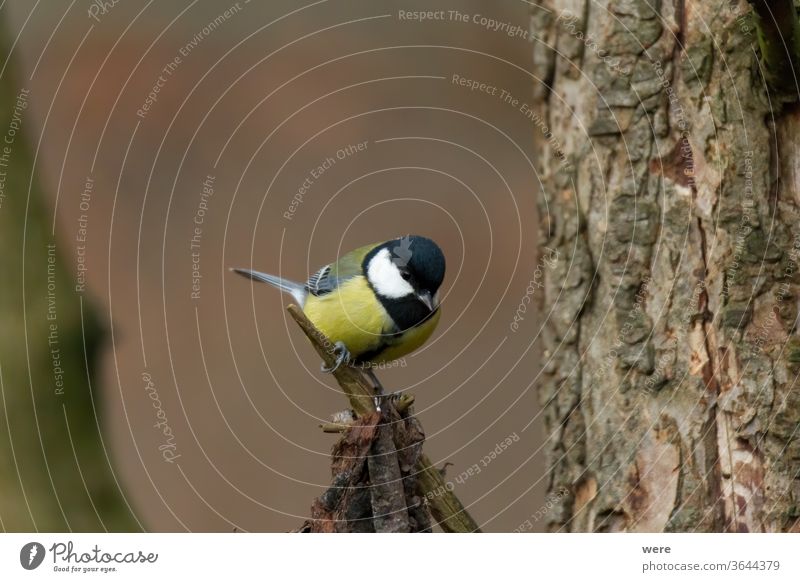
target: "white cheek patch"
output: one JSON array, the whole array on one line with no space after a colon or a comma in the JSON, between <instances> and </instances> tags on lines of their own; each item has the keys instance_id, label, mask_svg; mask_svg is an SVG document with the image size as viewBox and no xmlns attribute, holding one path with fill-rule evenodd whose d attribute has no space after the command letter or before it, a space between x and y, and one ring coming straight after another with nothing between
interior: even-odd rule
<instances>
[{"instance_id":1,"label":"white cheek patch","mask_svg":"<svg viewBox=\"0 0 800 582\"><path fill-rule=\"evenodd\" d=\"M383 249L372 258L368 266L367 273L368 278L378 294L391 299L398 299L413 294L414 290L410 283L402 278L399 268L391 260L389 249Z\"/></svg>"}]
</instances>

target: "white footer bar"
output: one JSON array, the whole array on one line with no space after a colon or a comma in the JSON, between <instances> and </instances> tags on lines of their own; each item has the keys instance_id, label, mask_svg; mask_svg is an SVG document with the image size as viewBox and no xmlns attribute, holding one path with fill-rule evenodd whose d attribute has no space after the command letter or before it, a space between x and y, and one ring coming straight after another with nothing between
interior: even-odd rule
<instances>
[{"instance_id":1,"label":"white footer bar","mask_svg":"<svg viewBox=\"0 0 800 582\"><path fill-rule=\"evenodd\" d=\"M0 580L106 580L123 581L195 579L304 581L347 580L354 577L385 582L432 579L436 576L460 582L506 580L575 580L579 577L616 580L684 580L765 581L800 580L800 534L486 534L464 535L424 534L399 536L363 535L257 534L0 534Z\"/></svg>"}]
</instances>

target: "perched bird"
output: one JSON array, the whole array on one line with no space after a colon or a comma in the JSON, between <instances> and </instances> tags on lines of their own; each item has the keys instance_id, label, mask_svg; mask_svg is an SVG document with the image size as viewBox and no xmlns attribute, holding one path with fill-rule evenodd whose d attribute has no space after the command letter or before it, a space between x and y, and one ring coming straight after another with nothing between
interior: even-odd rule
<instances>
[{"instance_id":1,"label":"perched bird","mask_svg":"<svg viewBox=\"0 0 800 582\"><path fill-rule=\"evenodd\" d=\"M332 372L344 363L362 367L372 379L377 393L382 393L382 387L373 370L374 366L401 358L419 348L430 338L440 319L439 290L445 276L445 258L439 246L430 239L420 236L408 236L377 244L368 245L352 251L320 269L303 284L254 270L235 268L235 272L257 281L264 282L292 295L312 323L335 344L336 364L331 368L322 367L324 372Z\"/></svg>"}]
</instances>

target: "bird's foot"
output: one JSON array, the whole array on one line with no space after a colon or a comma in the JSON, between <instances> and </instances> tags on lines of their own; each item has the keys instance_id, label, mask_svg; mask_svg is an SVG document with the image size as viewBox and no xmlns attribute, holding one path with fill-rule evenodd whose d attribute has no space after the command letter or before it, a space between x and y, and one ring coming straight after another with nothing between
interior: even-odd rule
<instances>
[{"instance_id":1,"label":"bird's foot","mask_svg":"<svg viewBox=\"0 0 800 582\"><path fill-rule=\"evenodd\" d=\"M336 360L333 365L329 367L322 363L321 370L324 373L334 373L342 364L349 364L351 357L351 355L346 345L339 340L334 346L333 352L336 356Z\"/></svg>"},{"instance_id":2,"label":"bird's foot","mask_svg":"<svg viewBox=\"0 0 800 582\"><path fill-rule=\"evenodd\" d=\"M387 402L392 404L396 404L400 401L404 394L400 391L393 392L389 393L384 393L381 389L380 391L376 389L374 398L373 398L377 412L381 412L381 407L383 403Z\"/></svg>"},{"instance_id":3,"label":"bird's foot","mask_svg":"<svg viewBox=\"0 0 800 582\"><path fill-rule=\"evenodd\" d=\"M367 366L362 368L366 374L371 380L373 384L374 394L373 400L375 405L376 411L381 412L381 406L384 402L388 402L394 404L398 402L403 396L403 392L392 392L387 394L383 386L375 374L373 367Z\"/></svg>"},{"instance_id":4,"label":"bird's foot","mask_svg":"<svg viewBox=\"0 0 800 582\"><path fill-rule=\"evenodd\" d=\"M366 365L362 367L365 374L369 377L373 384L373 387L376 393L383 394L384 390L383 386L377 377L373 369L370 365Z\"/></svg>"},{"instance_id":5,"label":"bird's foot","mask_svg":"<svg viewBox=\"0 0 800 582\"><path fill-rule=\"evenodd\" d=\"M374 395L373 400L377 412L382 412L381 405L384 398L385 398L384 389L381 383L378 379L372 367L366 366L363 370L371 380L373 384Z\"/></svg>"}]
</instances>

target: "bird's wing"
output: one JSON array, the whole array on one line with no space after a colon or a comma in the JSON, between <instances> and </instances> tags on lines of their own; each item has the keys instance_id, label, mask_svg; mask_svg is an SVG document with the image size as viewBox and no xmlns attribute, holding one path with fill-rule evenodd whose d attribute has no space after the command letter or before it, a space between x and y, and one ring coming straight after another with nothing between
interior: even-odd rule
<instances>
[{"instance_id":1,"label":"bird's wing","mask_svg":"<svg viewBox=\"0 0 800 582\"><path fill-rule=\"evenodd\" d=\"M338 281L331 276L332 265L328 264L310 276L306 284L306 288L312 295L319 296L323 295L332 291L338 286Z\"/></svg>"},{"instance_id":2,"label":"bird's wing","mask_svg":"<svg viewBox=\"0 0 800 582\"><path fill-rule=\"evenodd\" d=\"M344 281L363 274L362 264L366 255L377 245L373 244L359 248L344 255L337 261L321 268L309 278L306 284L306 288L312 295L321 296L330 293L339 287Z\"/></svg>"}]
</instances>

